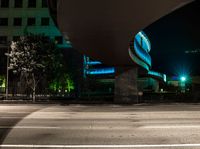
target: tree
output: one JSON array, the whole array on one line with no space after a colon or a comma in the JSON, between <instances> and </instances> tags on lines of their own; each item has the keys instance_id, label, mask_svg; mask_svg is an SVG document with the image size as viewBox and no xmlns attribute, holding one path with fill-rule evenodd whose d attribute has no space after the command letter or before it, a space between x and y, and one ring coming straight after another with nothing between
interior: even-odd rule
<instances>
[{"instance_id":1,"label":"tree","mask_svg":"<svg viewBox=\"0 0 200 149\"><path fill-rule=\"evenodd\" d=\"M55 72L54 69L58 69L62 67L62 65L59 61L56 56L60 55L61 57L61 53L58 53L55 43L51 41L43 35L35 35L31 34L26 36L20 37L19 41L13 42L12 40L11 47L11 51L7 55L10 59L9 69L13 70L13 73L21 74L20 75L21 78L25 78L27 85L31 88L33 97L33 101L35 102L36 94L36 89L39 82L49 71ZM57 54L55 54L56 52L57 50Z\"/></svg>"},{"instance_id":2,"label":"tree","mask_svg":"<svg viewBox=\"0 0 200 149\"><path fill-rule=\"evenodd\" d=\"M0 87L4 87L5 89L5 85L6 81L5 76L1 75L0 76Z\"/></svg>"},{"instance_id":3,"label":"tree","mask_svg":"<svg viewBox=\"0 0 200 149\"><path fill-rule=\"evenodd\" d=\"M72 80L70 75L66 73L63 73L65 74L61 74L63 75L61 76L57 78L56 78L50 82L50 89L55 92L55 93L60 92L65 94L66 92L69 93L74 90L74 84L73 80Z\"/></svg>"}]
</instances>

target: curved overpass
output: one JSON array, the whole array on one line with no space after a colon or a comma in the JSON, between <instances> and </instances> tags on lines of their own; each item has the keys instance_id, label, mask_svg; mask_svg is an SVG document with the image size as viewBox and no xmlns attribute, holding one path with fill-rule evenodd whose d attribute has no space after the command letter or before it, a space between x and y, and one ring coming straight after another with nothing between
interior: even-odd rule
<instances>
[{"instance_id":1,"label":"curved overpass","mask_svg":"<svg viewBox=\"0 0 200 149\"><path fill-rule=\"evenodd\" d=\"M151 64L151 58L149 54L151 47L150 43L146 35L140 31L149 25L178 8L191 2L193 0L116 0L49 0L49 5L51 14L66 39L69 38L74 48L79 50L83 53L94 59L115 67L118 68L115 84L115 95L120 98L124 98L124 101L129 101L137 98L137 67L138 65L145 69L149 75L159 77L164 79L164 75L151 71L150 72Z\"/></svg>"},{"instance_id":2,"label":"curved overpass","mask_svg":"<svg viewBox=\"0 0 200 149\"><path fill-rule=\"evenodd\" d=\"M125 0L61 0L49 0L51 5L51 9L54 14L57 18L56 22L65 37L70 39L74 48L79 50L83 53L86 54L94 59L99 60L106 64L115 66L119 66L123 65L130 66L135 65L130 58L128 51L129 47L129 43L135 36L138 32L157 20L169 13L182 6L190 2L191 0ZM57 1L57 8L56 5L56 1Z\"/></svg>"}]
</instances>

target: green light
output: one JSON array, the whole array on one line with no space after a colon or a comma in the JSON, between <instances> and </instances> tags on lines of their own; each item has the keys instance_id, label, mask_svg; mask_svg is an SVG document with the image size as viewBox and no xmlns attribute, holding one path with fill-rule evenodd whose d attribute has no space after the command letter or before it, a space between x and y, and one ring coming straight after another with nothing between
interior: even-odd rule
<instances>
[{"instance_id":1,"label":"green light","mask_svg":"<svg viewBox=\"0 0 200 149\"><path fill-rule=\"evenodd\" d=\"M0 76L0 86L1 88L5 88L6 86L6 81L5 76Z\"/></svg>"},{"instance_id":2,"label":"green light","mask_svg":"<svg viewBox=\"0 0 200 149\"><path fill-rule=\"evenodd\" d=\"M58 91L59 93L63 91L66 93L69 92L69 93L73 91L75 88L73 80L72 80L68 74L64 74L61 78L54 79L50 84L50 86L49 86L51 90L55 92Z\"/></svg>"},{"instance_id":3,"label":"green light","mask_svg":"<svg viewBox=\"0 0 200 149\"><path fill-rule=\"evenodd\" d=\"M180 79L183 83L184 82L186 81L186 77L185 76L181 76Z\"/></svg>"}]
</instances>

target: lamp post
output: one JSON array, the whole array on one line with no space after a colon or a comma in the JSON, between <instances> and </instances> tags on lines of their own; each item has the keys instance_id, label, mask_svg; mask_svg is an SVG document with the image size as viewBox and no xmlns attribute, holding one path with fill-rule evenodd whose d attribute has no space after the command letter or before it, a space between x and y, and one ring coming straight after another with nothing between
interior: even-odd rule
<instances>
[{"instance_id":1,"label":"lamp post","mask_svg":"<svg viewBox=\"0 0 200 149\"><path fill-rule=\"evenodd\" d=\"M180 83L181 87L181 92L185 93L185 89L186 81L187 80L186 76L182 76L180 77L180 81L181 85Z\"/></svg>"},{"instance_id":2,"label":"lamp post","mask_svg":"<svg viewBox=\"0 0 200 149\"><path fill-rule=\"evenodd\" d=\"M9 68L8 70L9 64L9 56L7 54L7 61L6 74L6 101L8 98L8 84L9 80L8 82L9 78ZM8 45L7 49L8 47L7 52L9 55L9 46Z\"/></svg>"}]
</instances>

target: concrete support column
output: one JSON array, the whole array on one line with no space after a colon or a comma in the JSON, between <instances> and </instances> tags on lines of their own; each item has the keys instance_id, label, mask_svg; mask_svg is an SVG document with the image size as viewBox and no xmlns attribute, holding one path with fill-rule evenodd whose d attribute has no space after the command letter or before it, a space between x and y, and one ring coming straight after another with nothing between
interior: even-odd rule
<instances>
[{"instance_id":1,"label":"concrete support column","mask_svg":"<svg viewBox=\"0 0 200 149\"><path fill-rule=\"evenodd\" d=\"M117 103L127 104L128 103L137 103L138 101L138 97L137 80L138 72L137 67L128 68L118 67L114 69L116 69L115 84L115 93L114 102Z\"/></svg>"}]
</instances>

